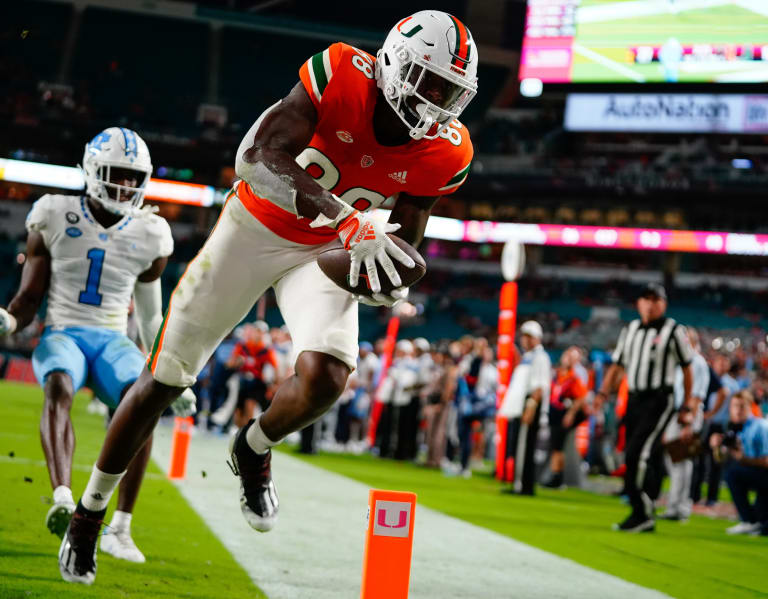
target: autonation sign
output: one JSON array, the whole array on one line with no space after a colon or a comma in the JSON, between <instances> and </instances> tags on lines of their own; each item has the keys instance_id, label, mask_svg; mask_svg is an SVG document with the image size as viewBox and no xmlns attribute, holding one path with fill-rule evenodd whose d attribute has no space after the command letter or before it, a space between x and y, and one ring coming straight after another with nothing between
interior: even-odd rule
<instances>
[{"instance_id":1,"label":"autonation sign","mask_svg":"<svg viewBox=\"0 0 768 599\"><path fill-rule=\"evenodd\" d=\"M768 95L661 94L569 94L565 114L565 129L577 131L637 131L660 132L717 132L768 133Z\"/></svg>"}]
</instances>

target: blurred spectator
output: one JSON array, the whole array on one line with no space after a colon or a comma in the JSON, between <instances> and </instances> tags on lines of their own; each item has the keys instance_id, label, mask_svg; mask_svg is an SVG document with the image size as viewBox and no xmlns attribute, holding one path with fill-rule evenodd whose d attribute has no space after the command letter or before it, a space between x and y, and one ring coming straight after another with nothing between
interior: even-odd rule
<instances>
[{"instance_id":1,"label":"blurred spectator","mask_svg":"<svg viewBox=\"0 0 768 599\"><path fill-rule=\"evenodd\" d=\"M372 344L366 341L359 343L359 354L356 372L356 382L355 395L350 410L350 435L352 442L363 443L365 432L365 424L372 402L376 375L380 367L380 358L374 353Z\"/></svg>"},{"instance_id":2,"label":"blurred spectator","mask_svg":"<svg viewBox=\"0 0 768 599\"><path fill-rule=\"evenodd\" d=\"M720 378L721 385L725 388L724 401L718 402L720 407L714 406L709 428L710 435L716 433L721 433L727 429L730 411L730 402L732 395L740 390L739 384L731 373L736 367L728 356L721 354L717 354L714 360L713 368ZM722 477L722 465L713 459L710 464L706 505L711 507L717 504Z\"/></svg>"},{"instance_id":3,"label":"blurred spectator","mask_svg":"<svg viewBox=\"0 0 768 599\"><path fill-rule=\"evenodd\" d=\"M395 458L401 460L412 460L416 458L418 446L417 437L419 427L421 403L421 392L428 381L432 363L432 358L430 352L430 344L424 337L413 339L413 357L416 379L406 392L408 399L407 403L399 408L397 444L395 451Z\"/></svg>"},{"instance_id":4,"label":"blurred spectator","mask_svg":"<svg viewBox=\"0 0 768 599\"><path fill-rule=\"evenodd\" d=\"M379 455L383 457L393 457L398 441L399 424L402 408L410 403L413 391L418 383L418 363L414 357L414 347L411 341L403 339L396 343L392 363L378 390L378 400L384 405L377 431L377 441L379 448Z\"/></svg>"},{"instance_id":5,"label":"blurred spectator","mask_svg":"<svg viewBox=\"0 0 768 599\"><path fill-rule=\"evenodd\" d=\"M542 485L552 488L560 488L564 485L563 474L565 465L564 448L566 437L570 431L576 427L587 418L588 410L586 403L588 391L585 382L577 372L579 365L583 370L581 349L573 346L564 351L551 388L549 413L551 454L550 463L550 477Z\"/></svg>"},{"instance_id":6,"label":"blurred spectator","mask_svg":"<svg viewBox=\"0 0 768 599\"><path fill-rule=\"evenodd\" d=\"M693 504L699 503L701 496L701 488L706 478L709 480L709 488L713 490L708 494L713 505L717 500L717 491L721 474L721 465L714 460L709 441L712 434L723 431L712 425L712 416L717 413L728 396L728 389L722 385L718 372L709 364L709 381L704 408L702 435L702 452L694 458L694 464L690 496Z\"/></svg>"},{"instance_id":7,"label":"blurred spectator","mask_svg":"<svg viewBox=\"0 0 768 599\"><path fill-rule=\"evenodd\" d=\"M703 424L703 407L709 385L709 367L700 352L699 336L695 329L689 327L688 336L694 353L691 364L693 376L690 400L686 402L682 369L678 367L674 387L675 403L678 408L678 416L671 419L664 433L663 441L666 446L665 461L667 472L670 478L670 485L665 513L660 516L664 519L686 521L692 512L692 502L690 498L690 492L693 475L693 460L691 456L692 448L697 448L700 443L700 435Z\"/></svg>"},{"instance_id":8,"label":"blurred spectator","mask_svg":"<svg viewBox=\"0 0 768 599\"><path fill-rule=\"evenodd\" d=\"M535 321L526 321L520 328L522 346L524 351L520 364L515 368L499 414L508 419L506 458L514 458L514 484L504 492L534 495L535 477L534 453L540 421L547 418L552 375L550 358L541 344L543 333L541 325Z\"/></svg>"},{"instance_id":9,"label":"blurred spectator","mask_svg":"<svg viewBox=\"0 0 768 599\"><path fill-rule=\"evenodd\" d=\"M455 402L457 409L461 475L466 478L471 477L470 460L472 445L472 437L476 424L481 438L483 430L482 424L495 413L495 409L497 374L493 351L488 345L487 340L480 338L475 345L476 349L469 364L468 372L463 376L458 377Z\"/></svg>"},{"instance_id":10,"label":"blurred spectator","mask_svg":"<svg viewBox=\"0 0 768 599\"><path fill-rule=\"evenodd\" d=\"M274 351L269 345L269 328L262 320L252 324L245 325L243 336L243 340L237 343L229 360L228 367L239 371L240 377L240 385L237 404L234 412L233 423L238 429L246 425L254 416L255 408L258 404L262 411L266 410L268 403L267 393L268 384L276 382L275 377L278 370L278 362Z\"/></svg>"},{"instance_id":11,"label":"blurred spectator","mask_svg":"<svg viewBox=\"0 0 768 599\"><path fill-rule=\"evenodd\" d=\"M210 415L207 426L209 430L215 425L224 428L231 416L231 410L223 409L228 396L228 383L237 370L229 366L230 359L237 343L237 335L242 334L243 328L239 327L224 338L214 353L208 389Z\"/></svg>"},{"instance_id":12,"label":"blurred spectator","mask_svg":"<svg viewBox=\"0 0 768 599\"><path fill-rule=\"evenodd\" d=\"M422 399L424 404L425 430L425 444L427 448L426 465L433 468L439 467L445 454L446 428L449 411L455 395L458 368L450 352L446 349L432 353L433 363L429 373L429 379L426 386L422 390Z\"/></svg>"},{"instance_id":13,"label":"blurred spectator","mask_svg":"<svg viewBox=\"0 0 768 599\"><path fill-rule=\"evenodd\" d=\"M729 408L730 418L727 431L723 434L716 434L709 440L713 451L718 458L725 461L725 479L738 512L740 523L727 529L727 534L753 534L768 535L768 421L753 416L752 411L753 396L749 391L743 390L738 392L732 397ZM749 501L749 492L756 492L756 498L753 504Z\"/></svg>"}]
</instances>

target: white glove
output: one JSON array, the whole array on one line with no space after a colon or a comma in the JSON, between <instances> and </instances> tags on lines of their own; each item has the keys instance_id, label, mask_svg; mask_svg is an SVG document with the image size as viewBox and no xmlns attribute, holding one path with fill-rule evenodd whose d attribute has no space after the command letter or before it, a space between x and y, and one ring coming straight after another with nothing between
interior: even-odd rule
<instances>
[{"instance_id":1,"label":"white glove","mask_svg":"<svg viewBox=\"0 0 768 599\"><path fill-rule=\"evenodd\" d=\"M11 335L16 331L17 323L16 318L12 315L6 310L0 307L0 336Z\"/></svg>"},{"instance_id":2,"label":"white glove","mask_svg":"<svg viewBox=\"0 0 768 599\"><path fill-rule=\"evenodd\" d=\"M196 406L197 398L191 388L187 388L181 395L172 402L170 406L175 416L180 417L186 417L194 415L196 412Z\"/></svg>"},{"instance_id":3,"label":"white glove","mask_svg":"<svg viewBox=\"0 0 768 599\"><path fill-rule=\"evenodd\" d=\"M358 211L354 211L341 222L338 228L338 233L345 249L350 252L351 258L349 277L349 283L350 287L357 287L361 263L365 265L370 287L375 294L379 293L381 289L376 263L379 262L390 280L396 287L401 285L401 279L390 257L400 262L408 268L412 268L415 264L413 260L391 240L387 234L395 231L401 228L399 224L384 223Z\"/></svg>"},{"instance_id":4,"label":"white glove","mask_svg":"<svg viewBox=\"0 0 768 599\"><path fill-rule=\"evenodd\" d=\"M390 295L375 293L370 297L362 295L357 295L353 294L353 298L360 303L371 306L386 306L391 308L407 300L410 288L404 287L393 289Z\"/></svg>"}]
</instances>

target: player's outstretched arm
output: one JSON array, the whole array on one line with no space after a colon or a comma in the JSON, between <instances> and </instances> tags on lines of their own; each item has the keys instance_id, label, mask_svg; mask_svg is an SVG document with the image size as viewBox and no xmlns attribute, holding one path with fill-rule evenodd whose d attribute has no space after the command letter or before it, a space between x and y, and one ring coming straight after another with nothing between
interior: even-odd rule
<instances>
[{"instance_id":1,"label":"player's outstretched arm","mask_svg":"<svg viewBox=\"0 0 768 599\"><path fill-rule=\"evenodd\" d=\"M418 247L423 239L426 226L431 210L440 198L436 196L413 196L401 193L398 198L389 218L389 222L402 225L397 235L415 247Z\"/></svg>"},{"instance_id":2,"label":"player's outstretched arm","mask_svg":"<svg viewBox=\"0 0 768 599\"><path fill-rule=\"evenodd\" d=\"M313 220L321 214L333 220L341 215L345 206L295 162L295 158L308 146L314 134L317 123L317 112L303 85L299 82L287 96L263 113L246 135L238 150L236 161L236 174L250 185L257 194L268 199L284 209Z\"/></svg>"},{"instance_id":3,"label":"player's outstretched arm","mask_svg":"<svg viewBox=\"0 0 768 599\"><path fill-rule=\"evenodd\" d=\"M44 298L49 285L51 265L51 258L41 234L37 232L29 232L27 240L27 251L26 260L22 272L21 283L18 291L9 304L2 319L3 323L0 334L11 334L15 331L23 329L32 321Z\"/></svg>"},{"instance_id":4,"label":"player's outstretched arm","mask_svg":"<svg viewBox=\"0 0 768 599\"><path fill-rule=\"evenodd\" d=\"M134 301L136 313L137 326L140 339L146 351L149 351L153 344L157 333L162 323L162 294L160 277L168 261L168 257L158 257L153 262L149 269L138 277L134 287Z\"/></svg>"},{"instance_id":5,"label":"player's outstretched arm","mask_svg":"<svg viewBox=\"0 0 768 599\"><path fill-rule=\"evenodd\" d=\"M168 257L160 257L154 260L150 268L139 276L134 287L134 298L139 336L144 347L148 351L151 347L162 323L162 294L160 276L168 261ZM196 397L191 389L186 389L170 406L176 416L186 416L193 415L196 411Z\"/></svg>"}]
</instances>

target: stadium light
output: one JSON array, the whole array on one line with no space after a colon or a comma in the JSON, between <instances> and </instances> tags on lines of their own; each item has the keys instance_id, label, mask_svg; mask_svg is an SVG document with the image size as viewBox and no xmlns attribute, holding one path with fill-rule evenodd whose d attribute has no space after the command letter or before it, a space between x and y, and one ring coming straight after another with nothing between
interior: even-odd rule
<instances>
[{"instance_id":1,"label":"stadium light","mask_svg":"<svg viewBox=\"0 0 768 599\"><path fill-rule=\"evenodd\" d=\"M549 246L701 253L768 256L768 234L753 234L727 232L609 227L553 224L530 224L488 221L464 220L435 216L430 216L424 236L434 239L480 243L502 243L513 241L523 244ZM0 180L10 181L77 191L85 186L79 168L0 158ZM226 191L209 186L152 178L147 187L146 197L153 200L207 207L222 203ZM377 210L383 219L388 219L390 210Z\"/></svg>"},{"instance_id":2,"label":"stadium light","mask_svg":"<svg viewBox=\"0 0 768 599\"><path fill-rule=\"evenodd\" d=\"M80 168L25 161L6 159L0 159L0 180L71 190L82 190L85 185L82 173ZM145 197L153 200L207 207L212 206L223 193L210 186L152 178L148 184Z\"/></svg>"}]
</instances>

